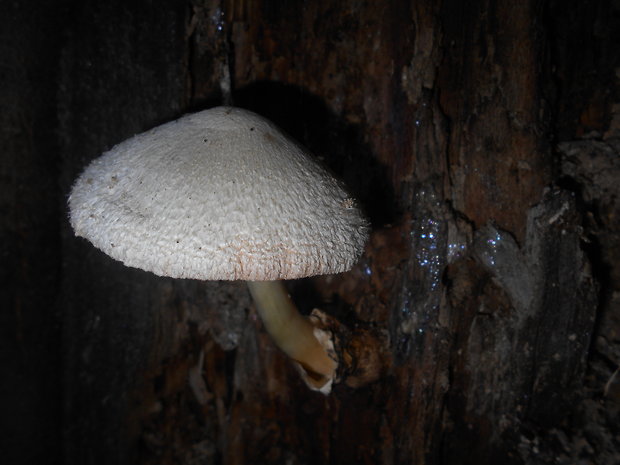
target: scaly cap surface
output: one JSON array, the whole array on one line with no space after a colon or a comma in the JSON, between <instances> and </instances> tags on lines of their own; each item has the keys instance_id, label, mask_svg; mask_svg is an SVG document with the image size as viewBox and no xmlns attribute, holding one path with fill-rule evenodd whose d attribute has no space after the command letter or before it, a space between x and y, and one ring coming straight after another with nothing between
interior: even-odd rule
<instances>
[{"instance_id":1,"label":"scaly cap surface","mask_svg":"<svg viewBox=\"0 0 620 465\"><path fill-rule=\"evenodd\" d=\"M84 237L105 253L127 265L165 276L209 280L276 280L342 272L351 268L360 256L368 236L367 221L343 188L314 158L267 120L249 111L231 107L218 107L183 117L122 142L91 163L77 180L69 197L70 221L76 235Z\"/></svg>"}]
</instances>

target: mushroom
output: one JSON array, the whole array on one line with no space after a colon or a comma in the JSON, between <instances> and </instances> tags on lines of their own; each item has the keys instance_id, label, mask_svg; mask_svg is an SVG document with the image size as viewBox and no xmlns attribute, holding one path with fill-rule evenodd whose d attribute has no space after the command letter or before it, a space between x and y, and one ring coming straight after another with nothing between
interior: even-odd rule
<instances>
[{"instance_id":1,"label":"mushroom","mask_svg":"<svg viewBox=\"0 0 620 465\"><path fill-rule=\"evenodd\" d=\"M128 266L139 268L162 276L208 280L246 280L263 323L276 345L300 366L305 382L313 389L329 393L338 365L329 333L318 328L298 312L280 280L344 272L354 265L363 251L369 229L367 221L341 184L301 146L285 135L274 124L254 113L234 107L218 107L186 116L128 139L93 161L74 183L69 199L70 221L76 235L86 238L97 248Z\"/></svg>"}]
</instances>

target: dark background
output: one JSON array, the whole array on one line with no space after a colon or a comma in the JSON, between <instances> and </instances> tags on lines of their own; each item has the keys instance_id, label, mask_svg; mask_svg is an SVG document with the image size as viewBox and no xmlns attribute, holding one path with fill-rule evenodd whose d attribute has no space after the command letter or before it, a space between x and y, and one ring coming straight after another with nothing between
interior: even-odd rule
<instances>
[{"instance_id":1,"label":"dark background","mask_svg":"<svg viewBox=\"0 0 620 465\"><path fill-rule=\"evenodd\" d=\"M620 135L620 4L616 1L344 1L95 1L17 2L2 0L0 11L0 456L10 464L212 464L271 463L474 464L619 463L620 342L618 202ZM304 313L319 306L352 330L369 331L381 340L386 356L380 380L365 386L338 385L329 397L308 391L265 334L243 284L166 279L123 266L71 234L65 202L74 179L90 161L125 138L186 113L223 103L222 82L232 84L232 102L271 118L321 157L356 195L372 220L373 232L363 259L349 274L301 280L287 285Z\"/></svg>"}]
</instances>

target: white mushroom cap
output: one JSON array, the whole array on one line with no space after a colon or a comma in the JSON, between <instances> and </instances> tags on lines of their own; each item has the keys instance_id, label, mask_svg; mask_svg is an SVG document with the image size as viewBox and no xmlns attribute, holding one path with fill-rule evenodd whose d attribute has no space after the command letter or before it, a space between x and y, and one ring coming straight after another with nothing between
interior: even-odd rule
<instances>
[{"instance_id":1,"label":"white mushroom cap","mask_svg":"<svg viewBox=\"0 0 620 465\"><path fill-rule=\"evenodd\" d=\"M77 180L69 198L71 224L76 234L86 238L105 253L127 265L165 276L209 280L267 280L288 279L347 271L353 266L361 254L368 235L367 221L343 188L314 158L267 120L249 111L230 107L219 107L186 116L143 133L119 144L92 162Z\"/></svg>"}]
</instances>

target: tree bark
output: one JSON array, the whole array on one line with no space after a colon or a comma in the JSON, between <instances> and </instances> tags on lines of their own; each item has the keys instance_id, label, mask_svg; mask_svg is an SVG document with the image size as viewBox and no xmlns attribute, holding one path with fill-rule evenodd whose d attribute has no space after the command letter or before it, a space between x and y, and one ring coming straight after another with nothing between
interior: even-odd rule
<instances>
[{"instance_id":1,"label":"tree bark","mask_svg":"<svg viewBox=\"0 0 620 465\"><path fill-rule=\"evenodd\" d=\"M62 329L44 333L44 344L28 343L34 353L64 373L47 397L40 389L31 397L58 403L62 391L62 452L55 450L57 464L280 463L303 464L342 463L402 464L549 463L581 457L614 463L617 428L606 412L618 412L618 388L611 375L620 361L618 346L617 188L614 179L620 136L617 31L618 6L606 1L592 9L578 2L497 1L289 2L193 1L189 4L159 1L65 2L54 20L56 39L47 43L35 28L21 34L38 38L29 50L26 70L55 70L39 80L56 99L48 103L20 96L5 114L5 128L16 127L19 104L54 126L43 138L56 155L49 161L46 150L26 150L35 137L26 130L23 144L5 129L10 168L3 169L3 199L17 194L22 176L35 180L23 203L6 201L3 237L20 247L3 252L19 275L5 275L3 285L21 284L7 293L11 351L19 348L21 301L33 284L38 300L27 302L31 318L46 314L48 300L58 302L60 317L44 320ZM368 384L346 378L329 396L307 390L290 361L273 346L260 322L244 283L165 279L122 265L72 235L64 204L74 179L90 161L122 140L188 112L228 102L263 114L311 149L348 187L372 220L372 234L363 258L350 272L286 283L303 314L319 308L341 325L343 337L364 333L380 344L380 378ZM9 381L13 399L21 383L37 383L33 374ZM42 413L50 428L59 429L58 408ZM39 274L28 271L39 251L45 251ZM579 449L576 443L594 438L601 447ZM11 85L22 90L30 88L12 73ZM35 12L32 24L42 24L46 10ZM39 236L44 231L55 231L48 243ZM32 417L21 425L34 432ZM34 64L41 53L47 57L42 66ZM42 171L42 159L53 167Z\"/></svg>"}]
</instances>

